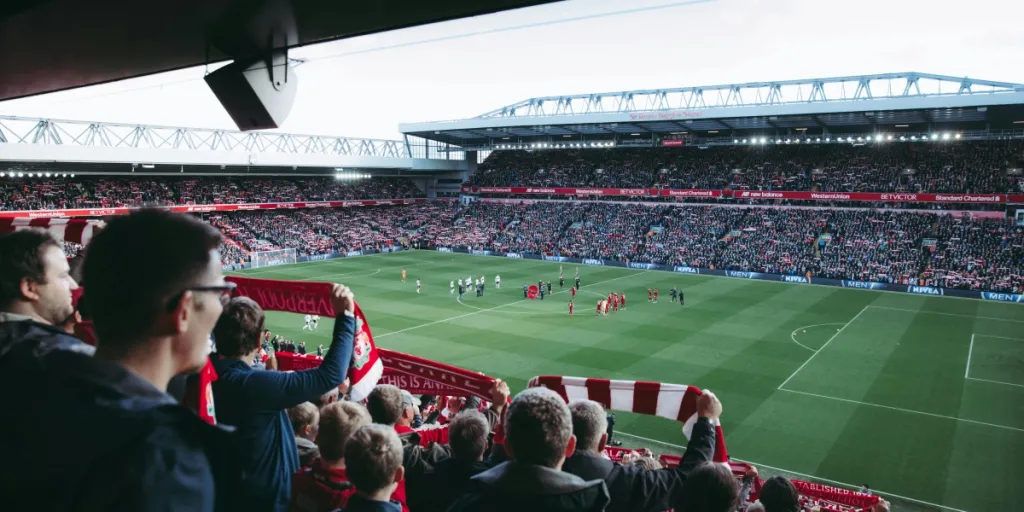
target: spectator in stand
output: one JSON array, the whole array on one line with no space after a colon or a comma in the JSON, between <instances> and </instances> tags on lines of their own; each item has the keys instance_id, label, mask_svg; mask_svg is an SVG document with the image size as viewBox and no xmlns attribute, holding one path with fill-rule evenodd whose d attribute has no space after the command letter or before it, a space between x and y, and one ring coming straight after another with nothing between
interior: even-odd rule
<instances>
[{"instance_id":1,"label":"spectator in stand","mask_svg":"<svg viewBox=\"0 0 1024 512\"><path fill-rule=\"evenodd\" d=\"M601 404L591 400L577 400L569 404L572 419L573 433L576 438L576 450L565 461L561 470L575 475L585 480L604 480L612 499L606 510L610 512L659 512L670 509L673 503L678 500L687 475L697 465L711 460L714 450L716 438L715 423L722 412L722 405L714 394L706 390L698 399L698 419L694 426L685 454L677 468L651 471L632 466L614 463L603 456L607 437L607 426L606 413Z\"/></svg>"},{"instance_id":2,"label":"spectator in stand","mask_svg":"<svg viewBox=\"0 0 1024 512\"><path fill-rule=\"evenodd\" d=\"M483 460L488 447L488 438L491 429L488 420L480 413L474 410L464 410L451 419L449 438L452 456L439 461L434 470L428 477L427 487L432 490L425 498L423 502L417 503L416 512L445 512L460 497L470 491L470 481L472 477L488 469L493 466Z\"/></svg>"},{"instance_id":3,"label":"spectator in stand","mask_svg":"<svg viewBox=\"0 0 1024 512\"><path fill-rule=\"evenodd\" d=\"M0 237L0 311L0 322L4 327L0 341L0 350L7 351L27 337L58 335L57 331L69 317L73 317L72 291L79 287L70 274L71 269L60 244L47 231L31 229L10 233ZM78 347L72 340L66 340L61 336L53 336L61 347ZM45 335L38 330L52 331Z\"/></svg>"},{"instance_id":4,"label":"spectator in stand","mask_svg":"<svg viewBox=\"0 0 1024 512\"><path fill-rule=\"evenodd\" d=\"M356 491L348 477L345 459L345 444L356 430L372 422L369 414L362 405L352 402L336 402L325 407L321 413L321 425L317 442L322 457L315 459L310 468L304 468L295 474L292 481L292 512L329 512L346 506L350 498Z\"/></svg>"},{"instance_id":5,"label":"spectator in stand","mask_svg":"<svg viewBox=\"0 0 1024 512\"><path fill-rule=\"evenodd\" d=\"M652 456L646 455L632 457L628 462L628 465L636 467L645 470L653 471L662 469L660 462ZM623 461L624 465L627 461Z\"/></svg>"},{"instance_id":6,"label":"spectator in stand","mask_svg":"<svg viewBox=\"0 0 1024 512\"><path fill-rule=\"evenodd\" d=\"M710 462L704 462L694 469L683 484L682 490L678 500L674 504L675 509L684 511L701 512L732 512L736 509L740 487L736 478L727 465Z\"/></svg>"},{"instance_id":7,"label":"spectator in stand","mask_svg":"<svg viewBox=\"0 0 1024 512\"><path fill-rule=\"evenodd\" d=\"M416 410L415 399L409 393L391 385L379 384L371 391L366 400L366 406L374 423L391 427L399 436L403 449L403 463L406 479L400 482L395 492L395 498L403 505L403 509L412 508L408 505L410 497L414 500L433 491L426 487L426 476L442 458L449 456L451 452L448 445L435 442L424 443L421 437L421 433L435 440L440 440L441 430L414 431L410 426ZM444 434L446 439L448 433L446 428Z\"/></svg>"},{"instance_id":8,"label":"spectator in stand","mask_svg":"<svg viewBox=\"0 0 1024 512\"><path fill-rule=\"evenodd\" d=\"M915 143L872 144L856 146L845 144L784 145L698 148L628 148L549 151L493 151L467 184L480 186L567 187L706 189L734 189L851 192L1002 193L1020 191L1021 179L1008 173L1009 169L1020 167L1024 145L1019 141L972 141L922 145Z\"/></svg>"},{"instance_id":9,"label":"spectator in stand","mask_svg":"<svg viewBox=\"0 0 1024 512\"><path fill-rule=\"evenodd\" d=\"M402 444L394 430L384 425L373 424L363 426L354 432L346 444L345 462L350 471L350 478L358 491L349 501L346 512L400 512L404 507L393 499L394 492L403 480L404 474Z\"/></svg>"},{"instance_id":10,"label":"spectator in stand","mask_svg":"<svg viewBox=\"0 0 1024 512\"><path fill-rule=\"evenodd\" d=\"M276 176L260 177L137 177L17 178L11 176L0 181L0 210L26 210L194 205L313 201L331 201L365 199L397 199L419 197L423 195L411 180L404 178L378 178L356 181L339 181L331 177L288 178Z\"/></svg>"},{"instance_id":11,"label":"spectator in stand","mask_svg":"<svg viewBox=\"0 0 1024 512\"><path fill-rule=\"evenodd\" d=\"M799 512L800 507L799 500L799 495L795 486L786 477L776 476L768 479L763 483L759 496L759 500L764 508L765 512Z\"/></svg>"},{"instance_id":12,"label":"spectator in stand","mask_svg":"<svg viewBox=\"0 0 1024 512\"><path fill-rule=\"evenodd\" d=\"M314 459L320 456L316 441L320 419L319 408L310 402L304 402L288 409L288 416L294 432L300 467L309 467Z\"/></svg>"},{"instance_id":13,"label":"spectator in stand","mask_svg":"<svg viewBox=\"0 0 1024 512\"><path fill-rule=\"evenodd\" d=\"M212 384L218 407L218 420L236 427L237 440L233 445L244 469L240 495L234 497L240 507L250 511L263 510L286 511L290 505L291 477L300 467L294 432L286 411L291 407L317 398L340 385L345 378L351 358L355 328L354 297L347 287L335 284L331 293L332 307L338 312L333 331L331 348L318 368L292 372L254 370L250 363L259 349L264 322L264 311L251 299L244 297L231 298L213 331L218 353L213 362L219 378Z\"/></svg>"},{"instance_id":14,"label":"spectator in stand","mask_svg":"<svg viewBox=\"0 0 1024 512\"><path fill-rule=\"evenodd\" d=\"M18 422L5 422L0 429L3 475L0 486L11 510L89 510L122 511L175 510L212 511L217 497L224 506L234 491L229 481L238 473L222 448L231 442L225 432L204 422L165 393L168 383L175 374L197 371L207 358L210 332L232 287L225 283L220 273L217 232L192 217L146 210L112 220L91 242L84 268L95 330L100 340L95 356L47 327L69 313L71 281L59 246L34 233L16 233L21 249L9 246L10 238L0 243L0 270L8 312L35 318L19 324L7 322L4 333L18 346L6 346L0 364L0 382L6 390L32 385L33 393L13 393L5 398L5 406L18 411ZM46 439L47 449L43 453L25 439ZM18 264L8 258L18 252Z\"/></svg>"},{"instance_id":15,"label":"spectator in stand","mask_svg":"<svg viewBox=\"0 0 1024 512\"><path fill-rule=\"evenodd\" d=\"M607 488L602 480L585 481L577 476L561 471L565 459L575 451L576 440L572 433L572 420L568 407L558 394L546 388L529 388L518 394L509 405L504 422L505 448L511 460L501 464L472 478L472 491L465 495L450 508L450 512L493 511L498 512L532 510L575 512L604 511L610 500Z\"/></svg>"}]
</instances>

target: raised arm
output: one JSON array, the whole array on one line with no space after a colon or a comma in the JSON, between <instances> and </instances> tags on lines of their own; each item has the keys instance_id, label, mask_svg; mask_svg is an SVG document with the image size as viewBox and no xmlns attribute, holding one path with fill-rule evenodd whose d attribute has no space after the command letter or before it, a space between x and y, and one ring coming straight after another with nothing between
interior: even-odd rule
<instances>
[{"instance_id":1,"label":"raised arm","mask_svg":"<svg viewBox=\"0 0 1024 512\"><path fill-rule=\"evenodd\" d=\"M629 483L630 509L637 512L658 512L669 509L676 500L688 473L701 463L712 459L716 438L716 425L722 410L722 405L715 395L709 391L704 391L698 402L698 419L693 427L686 451L678 467L669 469L648 470L630 466L622 466L622 471L626 474L625 478Z\"/></svg>"},{"instance_id":2,"label":"raised arm","mask_svg":"<svg viewBox=\"0 0 1024 512\"><path fill-rule=\"evenodd\" d=\"M259 397L262 404L271 409L285 409L304 402L313 400L342 384L347 375L352 356L356 322L354 314L354 295L347 287L335 284L332 290L331 299L336 315L331 344L323 360L318 368L286 373L276 372L256 372L251 375L251 391Z\"/></svg>"}]
</instances>

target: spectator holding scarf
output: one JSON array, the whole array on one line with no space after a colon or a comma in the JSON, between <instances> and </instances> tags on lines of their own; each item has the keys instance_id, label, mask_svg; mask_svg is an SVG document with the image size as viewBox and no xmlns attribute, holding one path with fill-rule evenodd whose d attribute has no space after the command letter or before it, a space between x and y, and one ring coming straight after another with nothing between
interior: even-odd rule
<instances>
[{"instance_id":1,"label":"spectator holding scarf","mask_svg":"<svg viewBox=\"0 0 1024 512\"><path fill-rule=\"evenodd\" d=\"M317 399L327 392L338 387L345 379L352 356L355 325L353 294L346 286L334 285L331 294L332 307L337 312L330 349L318 368L294 372L278 372L253 369L249 363L259 348L264 322L263 309L248 297L236 297L227 304L213 331L219 353L213 360L219 379L213 384L219 422L237 427L236 438L233 447L244 468L239 493L234 497L241 509L252 511L287 511L290 505L291 477L300 467L293 428L287 414L287 409L301 403Z\"/></svg>"}]
</instances>

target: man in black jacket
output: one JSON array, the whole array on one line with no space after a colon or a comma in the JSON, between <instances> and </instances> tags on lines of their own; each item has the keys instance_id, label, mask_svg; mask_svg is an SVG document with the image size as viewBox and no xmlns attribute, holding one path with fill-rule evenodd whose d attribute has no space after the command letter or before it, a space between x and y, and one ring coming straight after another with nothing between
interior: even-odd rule
<instances>
[{"instance_id":1,"label":"man in black jacket","mask_svg":"<svg viewBox=\"0 0 1024 512\"><path fill-rule=\"evenodd\" d=\"M501 464L472 478L472 491L465 495L450 508L450 512L516 512L534 510L576 512L602 512L609 502L608 490L602 480L587 481L560 470L566 457L575 450L576 441L572 433L572 422L568 407L559 395L545 387L526 389L514 398L506 413L505 424L505 448L511 460Z\"/></svg>"},{"instance_id":2,"label":"man in black jacket","mask_svg":"<svg viewBox=\"0 0 1024 512\"><path fill-rule=\"evenodd\" d=\"M432 472L428 473L426 480L426 486L430 491L418 505L417 512L443 512L460 497L469 491L470 478L490 468L491 464L484 461L484 455L488 447L488 436L490 432L490 424L485 416L475 410L463 410L454 417L449 424L449 440L452 456L439 461Z\"/></svg>"},{"instance_id":3,"label":"man in black jacket","mask_svg":"<svg viewBox=\"0 0 1024 512\"><path fill-rule=\"evenodd\" d=\"M601 479L607 485L611 498L607 512L659 512L670 509L678 497L688 473L700 463L711 460L714 451L716 430L714 424L721 412L722 406L716 396L707 390L697 400L699 418L694 426L685 454L678 467L671 469L648 470L615 463L601 456L607 440L605 411L601 404L590 400L577 400L569 404L573 425L573 432L577 439L576 450L564 463L562 470L588 480Z\"/></svg>"},{"instance_id":4,"label":"man in black jacket","mask_svg":"<svg viewBox=\"0 0 1024 512\"><path fill-rule=\"evenodd\" d=\"M239 472L220 449L230 443L225 432L202 421L166 393L169 380L178 373L194 372L203 365L210 349L209 335L232 288L221 278L218 231L192 217L151 210L113 219L91 242L84 270L93 322L99 343L94 356L50 326L69 311L70 291L75 286L58 245L44 241L31 251L19 250L16 238L0 241L0 285L6 312L29 317L23 320L11 315L0 329L0 388L19 391L5 395L5 408L18 413L18 421L0 423L0 490L11 510L114 511L182 510L212 511L216 498L230 499L230 490L220 488ZM43 439L47 449L41 452L25 439Z\"/></svg>"}]
</instances>

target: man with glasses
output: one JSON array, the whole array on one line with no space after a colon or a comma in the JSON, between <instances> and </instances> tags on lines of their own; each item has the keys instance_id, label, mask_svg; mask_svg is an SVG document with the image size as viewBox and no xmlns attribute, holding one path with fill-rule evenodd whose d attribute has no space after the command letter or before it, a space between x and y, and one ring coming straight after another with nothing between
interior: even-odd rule
<instances>
[{"instance_id":1,"label":"man with glasses","mask_svg":"<svg viewBox=\"0 0 1024 512\"><path fill-rule=\"evenodd\" d=\"M239 473L226 449L231 439L226 432L201 420L167 394L168 382L177 374L195 372L204 365L210 350L209 335L233 289L221 276L218 231L193 217L156 210L145 210L113 219L90 243L84 269L89 308L98 342L95 357L75 350L33 350L13 352L0 359L0 387L10 391L4 398L5 410L17 411L18 420L0 423L0 472L0 492L15 502L6 504L13 510L174 510L211 511L216 499L230 499L232 479ZM48 269L41 280L31 276L20 278L21 301L60 295L61 314L67 311L64 295L72 283L60 284L60 293L45 288L68 280L52 281ZM5 271L18 263L4 259L0 266ZM40 451L29 439L41 440L47 449Z\"/></svg>"}]
</instances>

